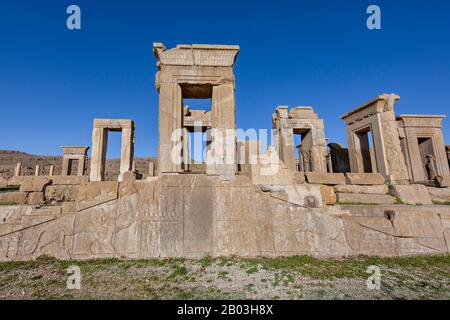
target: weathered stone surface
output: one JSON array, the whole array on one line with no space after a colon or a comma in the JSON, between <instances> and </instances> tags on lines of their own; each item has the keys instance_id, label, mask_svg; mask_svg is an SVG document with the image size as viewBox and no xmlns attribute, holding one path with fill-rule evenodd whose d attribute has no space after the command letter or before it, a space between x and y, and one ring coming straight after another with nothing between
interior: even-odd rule
<instances>
[{"instance_id":1,"label":"weathered stone surface","mask_svg":"<svg viewBox=\"0 0 450 320\"><path fill-rule=\"evenodd\" d=\"M337 193L338 202L343 203L366 204L393 204L397 201L395 198L389 195L381 194L367 194L347 193Z\"/></svg>"},{"instance_id":2,"label":"weathered stone surface","mask_svg":"<svg viewBox=\"0 0 450 320\"><path fill-rule=\"evenodd\" d=\"M295 184L302 184L306 182L305 174L302 172L294 172L293 176L292 177L292 182Z\"/></svg>"},{"instance_id":3,"label":"weathered stone surface","mask_svg":"<svg viewBox=\"0 0 450 320\"><path fill-rule=\"evenodd\" d=\"M46 186L50 184L52 180L45 177L27 176L23 176L21 177L15 177L11 179L9 183L15 185L20 185L20 191L23 192L43 192Z\"/></svg>"},{"instance_id":4,"label":"weathered stone surface","mask_svg":"<svg viewBox=\"0 0 450 320\"><path fill-rule=\"evenodd\" d=\"M387 194L389 190L388 186L386 185L376 185L372 186L358 185L337 185L335 186L334 187L335 191L341 193L351 193L372 194Z\"/></svg>"},{"instance_id":5,"label":"weathered stone surface","mask_svg":"<svg viewBox=\"0 0 450 320\"><path fill-rule=\"evenodd\" d=\"M92 182L85 185L80 186L77 199L77 210L80 211L92 207L97 206L101 204L118 198L118 182L109 181L107 182Z\"/></svg>"},{"instance_id":6,"label":"weathered stone surface","mask_svg":"<svg viewBox=\"0 0 450 320\"><path fill-rule=\"evenodd\" d=\"M0 203L8 203L21 204L25 204L27 200L27 193L25 192L6 192L4 193L0 193Z\"/></svg>"},{"instance_id":7,"label":"weathered stone surface","mask_svg":"<svg viewBox=\"0 0 450 320\"><path fill-rule=\"evenodd\" d=\"M385 179L381 174L375 173L345 173L347 184L356 185L381 185L385 183Z\"/></svg>"},{"instance_id":8,"label":"weathered stone surface","mask_svg":"<svg viewBox=\"0 0 450 320\"><path fill-rule=\"evenodd\" d=\"M430 195L432 201L445 202L450 202L450 188L443 188L427 187L427 189Z\"/></svg>"},{"instance_id":9,"label":"weathered stone surface","mask_svg":"<svg viewBox=\"0 0 450 320\"><path fill-rule=\"evenodd\" d=\"M431 199L426 187L422 185L392 185L391 188L391 194L395 197L400 198L404 203L413 205L426 204L432 204Z\"/></svg>"},{"instance_id":10,"label":"weathered stone surface","mask_svg":"<svg viewBox=\"0 0 450 320\"><path fill-rule=\"evenodd\" d=\"M27 204L32 205L41 205L45 203L44 193L42 192L30 192L28 195L27 200Z\"/></svg>"},{"instance_id":11,"label":"weathered stone surface","mask_svg":"<svg viewBox=\"0 0 450 320\"><path fill-rule=\"evenodd\" d=\"M305 173L307 181L310 183L314 184L335 185L345 185L346 183L345 175L341 173L324 173L308 172L306 173Z\"/></svg>"},{"instance_id":12,"label":"weathered stone surface","mask_svg":"<svg viewBox=\"0 0 450 320\"><path fill-rule=\"evenodd\" d=\"M75 185L51 185L46 187L45 192L45 197L46 201L53 202L71 201L75 201L77 198L78 194L79 186Z\"/></svg>"},{"instance_id":13,"label":"weathered stone surface","mask_svg":"<svg viewBox=\"0 0 450 320\"><path fill-rule=\"evenodd\" d=\"M323 202L328 205L333 204L335 204L337 200L337 197L332 186L321 185L320 188L321 193Z\"/></svg>"},{"instance_id":14,"label":"weathered stone surface","mask_svg":"<svg viewBox=\"0 0 450 320\"><path fill-rule=\"evenodd\" d=\"M88 183L90 177L86 176L51 176L52 184L53 185L77 185L84 184Z\"/></svg>"},{"instance_id":15,"label":"weathered stone surface","mask_svg":"<svg viewBox=\"0 0 450 320\"><path fill-rule=\"evenodd\" d=\"M4 188L8 186L8 183L6 179L2 177L0 177L0 188Z\"/></svg>"},{"instance_id":16,"label":"weathered stone surface","mask_svg":"<svg viewBox=\"0 0 450 320\"><path fill-rule=\"evenodd\" d=\"M74 201L66 201L62 203L61 206L62 213L76 213L78 211L76 207L76 202Z\"/></svg>"},{"instance_id":17,"label":"weathered stone surface","mask_svg":"<svg viewBox=\"0 0 450 320\"><path fill-rule=\"evenodd\" d=\"M420 207L404 205L355 206L349 205L350 210L341 206L314 208L310 205L310 198L322 205L323 192L320 185L268 185L265 193L246 177L228 181L200 175L181 175L167 180L162 185L160 179L153 181L134 181L136 193L125 195L87 208L76 213L76 202L63 202L62 206L42 207L36 210L29 206L0 206L0 260L25 260L34 259L44 254L61 259L86 259L111 257L126 258L175 257L183 256L190 257L235 255L242 256L283 256L307 254L319 257L336 257L361 254L368 255L394 256L414 254L449 253L445 240L450 238L450 206L424 206ZM99 189L96 200L105 200L104 196L118 188L109 183L103 182L90 187ZM362 195L347 193L352 196L365 196L356 202L375 202L367 196L388 198L391 203L395 199L387 195ZM321 187L330 191L333 187Z\"/></svg>"}]
</instances>

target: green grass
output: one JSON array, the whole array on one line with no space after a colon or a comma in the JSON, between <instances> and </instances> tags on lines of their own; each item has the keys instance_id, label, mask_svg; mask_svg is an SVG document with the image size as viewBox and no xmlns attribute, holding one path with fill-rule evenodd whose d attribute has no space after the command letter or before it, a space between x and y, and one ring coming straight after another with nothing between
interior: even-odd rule
<instances>
[{"instance_id":1,"label":"green grass","mask_svg":"<svg viewBox=\"0 0 450 320\"><path fill-rule=\"evenodd\" d=\"M0 201L0 206L7 206L14 205L18 205L18 203L14 201Z\"/></svg>"},{"instance_id":2,"label":"green grass","mask_svg":"<svg viewBox=\"0 0 450 320\"><path fill-rule=\"evenodd\" d=\"M395 203L395 204L400 205L404 205L405 204L403 200L401 198L397 197L396 196Z\"/></svg>"},{"instance_id":3,"label":"green grass","mask_svg":"<svg viewBox=\"0 0 450 320\"><path fill-rule=\"evenodd\" d=\"M339 205L369 205L371 206L376 205L380 205L376 203L371 203L355 202L345 202L337 201L336 204Z\"/></svg>"},{"instance_id":4,"label":"green grass","mask_svg":"<svg viewBox=\"0 0 450 320\"><path fill-rule=\"evenodd\" d=\"M425 299L450 296L447 279L450 279L450 255L430 256L398 257L389 258L375 257L357 257L337 259L319 259L308 256L242 258L234 257L191 259L178 258L129 260L106 259L62 261L46 257L42 257L34 261L16 262L0 262L0 298L14 289L27 291L30 298L49 299L135 298L158 299L215 299L244 298L259 294L260 288L266 288L269 295L279 296L281 292L290 292L293 298L311 297L311 291L301 279L310 279L319 283L314 290L314 297L322 298L328 295L327 291L337 283L329 281L343 281L347 279L356 279L363 284L368 275L366 271L368 266L377 265L382 269L384 279L390 280L383 283L384 292L395 295L398 288L404 288ZM82 273L82 290L77 292L65 290L65 284L69 265L78 265ZM220 288L218 280L222 283L228 283ZM234 278L237 273L240 277Z\"/></svg>"},{"instance_id":5,"label":"green grass","mask_svg":"<svg viewBox=\"0 0 450 320\"><path fill-rule=\"evenodd\" d=\"M436 205L448 205L446 206L450 205L450 201L441 201L433 200L432 203Z\"/></svg>"},{"instance_id":6,"label":"green grass","mask_svg":"<svg viewBox=\"0 0 450 320\"><path fill-rule=\"evenodd\" d=\"M0 188L0 193L14 192L18 192L20 190L20 186L10 186L8 187L4 187Z\"/></svg>"}]
</instances>

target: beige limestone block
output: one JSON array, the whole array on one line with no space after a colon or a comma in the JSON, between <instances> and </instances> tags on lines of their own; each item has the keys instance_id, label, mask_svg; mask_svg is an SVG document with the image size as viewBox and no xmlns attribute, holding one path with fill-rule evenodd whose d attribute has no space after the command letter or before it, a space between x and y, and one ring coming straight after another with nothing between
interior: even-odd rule
<instances>
[{"instance_id":1,"label":"beige limestone block","mask_svg":"<svg viewBox=\"0 0 450 320\"><path fill-rule=\"evenodd\" d=\"M32 192L28 194L27 200L27 204L32 205L41 205L45 203L44 193L42 192Z\"/></svg>"},{"instance_id":2,"label":"beige limestone block","mask_svg":"<svg viewBox=\"0 0 450 320\"><path fill-rule=\"evenodd\" d=\"M73 235L73 252L74 258L92 258L111 257L115 254L114 245L115 226L117 213L117 201L110 201L112 202L105 203L88 208L85 210L76 214L75 217Z\"/></svg>"},{"instance_id":3,"label":"beige limestone block","mask_svg":"<svg viewBox=\"0 0 450 320\"><path fill-rule=\"evenodd\" d=\"M4 193L0 193L0 203L9 203L22 204L26 204L27 200L27 193L25 192L6 192Z\"/></svg>"},{"instance_id":4,"label":"beige limestone block","mask_svg":"<svg viewBox=\"0 0 450 320\"><path fill-rule=\"evenodd\" d=\"M393 196L401 199L405 204L418 205L432 204L431 199L426 187L422 185L416 185L392 185L390 191Z\"/></svg>"},{"instance_id":5,"label":"beige limestone block","mask_svg":"<svg viewBox=\"0 0 450 320\"><path fill-rule=\"evenodd\" d=\"M334 188L336 192L343 193L351 193L372 194L387 194L389 190L388 186L386 185L375 185L371 186L359 185L336 185Z\"/></svg>"},{"instance_id":6,"label":"beige limestone block","mask_svg":"<svg viewBox=\"0 0 450 320\"><path fill-rule=\"evenodd\" d=\"M450 202L450 188L443 188L427 187L427 189L430 195L432 201L445 202Z\"/></svg>"},{"instance_id":7,"label":"beige limestone block","mask_svg":"<svg viewBox=\"0 0 450 320\"><path fill-rule=\"evenodd\" d=\"M53 176L51 177L52 183L52 185L74 185L85 184L89 182L89 177L87 176Z\"/></svg>"},{"instance_id":8,"label":"beige limestone block","mask_svg":"<svg viewBox=\"0 0 450 320\"><path fill-rule=\"evenodd\" d=\"M395 198L389 195L381 194L367 194L347 193L337 193L338 202L342 203L365 204L393 204L397 201Z\"/></svg>"},{"instance_id":9,"label":"beige limestone block","mask_svg":"<svg viewBox=\"0 0 450 320\"><path fill-rule=\"evenodd\" d=\"M76 207L76 202L74 201L66 201L62 203L62 213L76 213L78 211Z\"/></svg>"},{"instance_id":10,"label":"beige limestone block","mask_svg":"<svg viewBox=\"0 0 450 320\"><path fill-rule=\"evenodd\" d=\"M292 176L292 182L295 184L302 184L306 182L305 174L302 172L294 172Z\"/></svg>"},{"instance_id":11,"label":"beige limestone block","mask_svg":"<svg viewBox=\"0 0 450 320\"><path fill-rule=\"evenodd\" d=\"M20 183L20 191L23 192L43 192L46 186L51 183L51 179L49 179L45 177L37 177L29 176L25 177L21 176L23 177L17 177L13 179Z\"/></svg>"},{"instance_id":12,"label":"beige limestone block","mask_svg":"<svg viewBox=\"0 0 450 320\"><path fill-rule=\"evenodd\" d=\"M385 184L385 179L381 174L377 173L346 173L345 176L346 176L347 184L358 185L380 185Z\"/></svg>"},{"instance_id":13,"label":"beige limestone block","mask_svg":"<svg viewBox=\"0 0 450 320\"><path fill-rule=\"evenodd\" d=\"M305 173L308 183L318 184L333 185L345 185L346 183L345 175L341 173L324 173L309 172Z\"/></svg>"},{"instance_id":14,"label":"beige limestone block","mask_svg":"<svg viewBox=\"0 0 450 320\"><path fill-rule=\"evenodd\" d=\"M344 216L343 219L347 242L352 250L352 254L386 256L396 256L396 244L395 231L391 222L384 217L354 217Z\"/></svg>"},{"instance_id":15,"label":"beige limestone block","mask_svg":"<svg viewBox=\"0 0 450 320\"><path fill-rule=\"evenodd\" d=\"M46 201L52 202L73 201L77 200L79 186L73 185L51 185L46 187L45 192L45 197Z\"/></svg>"},{"instance_id":16,"label":"beige limestone block","mask_svg":"<svg viewBox=\"0 0 450 320\"><path fill-rule=\"evenodd\" d=\"M0 178L0 188L6 188L8 186L8 182L5 178L1 177Z\"/></svg>"},{"instance_id":17,"label":"beige limestone block","mask_svg":"<svg viewBox=\"0 0 450 320\"><path fill-rule=\"evenodd\" d=\"M332 186L321 185L320 188L321 193L323 202L328 205L336 203L337 199L336 195Z\"/></svg>"},{"instance_id":18,"label":"beige limestone block","mask_svg":"<svg viewBox=\"0 0 450 320\"><path fill-rule=\"evenodd\" d=\"M117 199L118 195L118 182L112 181L106 181L108 182L101 181L93 182L80 186L77 199L77 210L80 211L92 207Z\"/></svg>"},{"instance_id":19,"label":"beige limestone block","mask_svg":"<svg viewBox=\"0 0 450 320\"><path fill-rule=\"evenodd\" d=\"M412 241L402 243L402 250L408 250L407 253L412 254L429 253L434 251L443 253L447 253L447 247L444 236L440 215L423 211L419 208L412 207L404 209L397 209L390 214L393 214L392 220L396 231L396 235L402 239L408 239Z\"/></svg>"}]
</instances>

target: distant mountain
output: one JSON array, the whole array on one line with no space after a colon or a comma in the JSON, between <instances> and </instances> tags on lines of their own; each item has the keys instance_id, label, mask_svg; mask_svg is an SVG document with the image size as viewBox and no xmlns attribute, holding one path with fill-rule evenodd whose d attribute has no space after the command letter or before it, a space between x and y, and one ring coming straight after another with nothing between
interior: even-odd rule
<instances>
[{"instance_id":1,"label":"distant mountain","mask_svg":"<svg viewBox=\"0 0 450 320\"><path fill-rule=\"evenodd\" d=\"M0 150L0 176L7 179L13 176L15 167L18 162L21 162L22 166L22 170L21 175L34 175L36 165L40 165L40 175L47 175L49 171L50 166L54 164L54 175L61 175L62 156L52 156L34 155L20 151L8 150ZM112 159L106 161L106 180L116 180L119 172L120 159ZM141 158L137 157L135 159L136 169L146 177L148 174L149 162L153 162L156 166L156 157ZM89 163L88 165L88 171L89 169Z\"/></svg>"}]
</instances>

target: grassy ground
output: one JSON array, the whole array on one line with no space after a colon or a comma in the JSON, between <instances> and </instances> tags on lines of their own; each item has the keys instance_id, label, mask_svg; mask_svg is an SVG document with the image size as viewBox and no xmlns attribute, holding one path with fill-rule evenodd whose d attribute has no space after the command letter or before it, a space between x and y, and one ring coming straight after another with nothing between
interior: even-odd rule
<instances>
[{"instance_id":1,"label":"grassy ground","mask_svg":"<svg viewBox=\"0 0 450 320\"><path fill-rule=\"evenodd\" d=\"M236 258L224 258L214 259L207 257L199 260L185 259L157 259L126 261L110 259L83 261L61 261L45 258L29 262L10 262L0 263L0 298L5 299L450 299L450 256L436 256L401 258L356 258L337 260L320 260L304 256L271 259L265 258L248 259ZM381 290L369 290L365 282L370 275L366 271L369 265L375 265L381 268ZM78 265L82 274L80 290L68 290L66 284L68 275L67 268L72 265Z\"/></svg>"}]
</instances>

